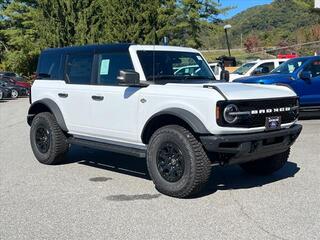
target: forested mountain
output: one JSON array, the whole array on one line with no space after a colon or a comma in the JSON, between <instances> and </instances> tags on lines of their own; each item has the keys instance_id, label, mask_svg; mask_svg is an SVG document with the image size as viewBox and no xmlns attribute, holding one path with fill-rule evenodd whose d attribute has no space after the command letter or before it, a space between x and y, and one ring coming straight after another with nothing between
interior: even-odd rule
<instances>
[{"instance_id":1,"label":"forested mountain","mask_svg":"<svg viewBox=\"0 0 320 240\"><path fill-rule=\"evenodd\" d=\"M232 24L232 29L229 31L232 45L234 47L240 47L241 43L241 35L243 44L250 37L255 36L259 46L282 46L305 42L311 41L320 40L320 12L313 9L314 0L275 0L270 4L263 5L250 8L238 14L221 25L216 35L211 43L211 48L224 48L225 46L224 34L222 26L227 23ZM242 4L240 0L238 4Z\"/></svg>"}]
</instances>

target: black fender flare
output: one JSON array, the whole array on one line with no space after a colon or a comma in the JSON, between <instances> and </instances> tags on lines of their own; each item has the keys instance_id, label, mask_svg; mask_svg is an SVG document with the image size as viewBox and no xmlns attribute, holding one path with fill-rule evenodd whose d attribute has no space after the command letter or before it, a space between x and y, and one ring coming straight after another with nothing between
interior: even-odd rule
<instances>
[{"instance_id":1,"label":"black fender flare","mask_svg":"<svg viewBox=\"0 0 320 240\"><path fill-rule=\"evenodd\" d=\"M210 133L205 126L201 120L195 115L189 111L184 109L178 108L170 108L163 110L151 116L145 124L142 131L141 135L141 139L144 139L144 135L147 129L150 122L157 117L161 116L162 115L171 115L181 119L182 120L190 126L192 130L196 133L205 135Z\"/></svg>"},{"instance_id":2,"label":"black fender flare","mask_svg":"<svg viewBox=\"0 0 320 240\"><path fill-rule=\"evenodd\" d=\"M27 120L28 124L31 126L32 121L35 116L35 115L39 113L39 107L41 110L41 107L45 107L50 110L50 111L54 116L57 121L58 124L63 131L68 132L68 129L65 123L64 118L60 109L56 103L52 100L47 98L32 103L28 111L28 115Z\"/></svg>"}]
</instances>

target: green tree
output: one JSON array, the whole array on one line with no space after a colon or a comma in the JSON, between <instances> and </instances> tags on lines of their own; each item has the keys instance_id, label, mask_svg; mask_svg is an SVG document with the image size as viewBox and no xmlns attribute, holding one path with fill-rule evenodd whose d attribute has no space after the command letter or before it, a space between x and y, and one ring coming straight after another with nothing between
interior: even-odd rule
<instances>
[{"instance_id":1,"label":"green tree","mask_svg":"<svg viewBox=\"0 0 320 240\"><path fill-rule=\"evenodd\" d=\"M104 39L108 42L121 42L148 43L152 43L155 38L155 30L158 24L158 9L160 6L160 2L157 0L143 0L139 1L129 0L124 0L120 1L116 0L105 0L103 5L103 9L102 20L105 24L104 33Z\"/></svg>"},{"instance_id":2,"label":"green tree","mask_svg":"<svg viewBox=\"0 0 320 240\"><path fill-rule=\"evenodd\" d=\"M33 18L36 13L33 7L34 2L30 1L22 2L24 1L13 1L7 3L6 7L1 9L1 11L3 18L1 21L1 28L0 33L3 37L3 42L5 46L6 50L3 54L4 62L3 64L6 69L15 71L26 75L30 74L35 67L37 55L40 50L38 43L37 36L34 23Z\"/></svg>"},{"instance_id":3,"label":"green tree","mask_svg":"<svg viewBox=\"0 0 320 240\"><path fill-rule=\"evenodd\" d=\"M216 16L227 11L231 8L220 8L220 5L216 1L208 0L182 0L178 2L178 4L182 11L182 15L183 17L180 23L180 29L182 29L181 36L183 40L181 44L193 47L198 48L202 46L201 35L203 27L204 28L212 30L212 25L220 22L220 19Z\"/></svg>"}]
</instances>

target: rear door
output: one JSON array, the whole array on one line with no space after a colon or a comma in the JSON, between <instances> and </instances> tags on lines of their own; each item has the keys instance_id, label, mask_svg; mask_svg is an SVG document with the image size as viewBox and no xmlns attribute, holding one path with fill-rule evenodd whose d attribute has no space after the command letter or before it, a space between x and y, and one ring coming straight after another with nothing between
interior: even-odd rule
<instances>
[{"instance_id":1,"label":"rear door","mask_svg":"<svg viewBox=\"0 0 320 240\"><path fill-rule=\"evenodd\" d=\"M67 54L66 58L65 69L65 79L66 83L64 87L65 88L61 88L58 94L61 103L63 107L63 114L69 130L71 133L81 135L86 135L91 133L93 127L92 116L91 96L94 89L92 73L93 65L94 54L88 52L86 53L73 53Z\"/></svg>"}]
</instances>

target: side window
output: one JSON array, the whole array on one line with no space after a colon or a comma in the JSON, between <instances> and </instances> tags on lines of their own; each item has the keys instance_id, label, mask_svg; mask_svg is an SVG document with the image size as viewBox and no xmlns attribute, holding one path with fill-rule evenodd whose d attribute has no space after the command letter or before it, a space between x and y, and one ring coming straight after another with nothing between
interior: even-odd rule
<instances>
[{"instance_id":1,"label":"side window","mask_svg":"<svg viewBox=\"0 0 320 240\"><path fill-rule=\"evenodd\" d=\"M97 79L97 83L100 85L118 85L117 77L118 77L120 70L134 69L133 68L133 66L129 53L125 52L121 53L108 53L99 55L98 74Z\"/></svg>"},{"instance_id":2,"label":"side window","mask_svg":"<svg viewBox=\"0 0 320 240\"><path fill-rule=\"evenodd\" d=\"M310 71L312 75L313 78L316 77L320 76L320 62L319 60L315 60L317 61L313 61L310 65L307 66L306 71Z\"/></svg>"},{"instance_id":3,"label":"side window","mask_svg":"<svg viewBox=\"0 0 320 240\"><path fill-rule=\"evenodd\" d=\"M68 55L67 58L66 72L65 77L68 83L75 84L90 84L91 82L92 70L93 58L93 54L77 54L73 55Z\"/></svg>"},{"instance_id":4,"label":"side window","mask_svg":"<svg viewBox=\"0 0 320 240\"><path fill-rule=\"evenodd\" d=\"M274 63L275 62L266 62L268 63L264 63L258 66L260 67L257 67L265 70L264 74L265 73L266 73L270 72L275 68ZM268 68L268 72L267 71Z\"/></svg>"},{"instance_id":5,"label":"side window","mask_svg":"<svg viewBox=\"0 0 320 240\"><path fill-rule=\"evenodd\" d=\"M51 54L45 53L41 55L40 58L37 71L37 76L41 79L46 79L59 80L60 76L61 56L60 54Z\"/></svg>"}]
</instances>

